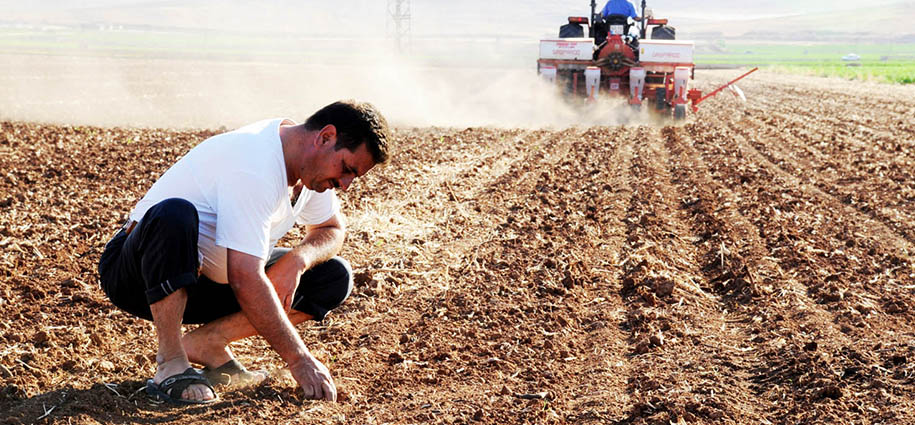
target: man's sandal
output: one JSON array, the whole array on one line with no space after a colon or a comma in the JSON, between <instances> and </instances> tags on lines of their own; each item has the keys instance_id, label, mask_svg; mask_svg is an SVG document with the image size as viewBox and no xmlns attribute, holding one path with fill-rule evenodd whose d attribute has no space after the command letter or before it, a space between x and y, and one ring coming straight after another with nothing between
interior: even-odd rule
<instances>
[{"instance_id":1,"label":"man's sandal","mask_svg":"<svg viewBox=\"0 0 915 425\"><path fill-rule=\"evenodd\" d=\"M197 372L194 368L189 368L182 373L171 376L158 384L154 383L152 379L148 380L146 384L146 391L154 400L176 404L184 405L209 404L217 401L218 397L208 400L181 399L181 395L188 386L195 385L204 385L216 394L214 389L206 377Z\"/></svg>"},{"instance_id":2,"label":"man's sandal","mask_svg":"<svg viewBox=\"0 0 915 425\"><path fill-rule=\"evenodd\" d=\"M267 371L249 371L239 362L235 358L220 366L214 369L206 367L201 370L202 374L214 385L247 385L258 384L264 381L268 376Z\"/></svg>"}]
</instances>

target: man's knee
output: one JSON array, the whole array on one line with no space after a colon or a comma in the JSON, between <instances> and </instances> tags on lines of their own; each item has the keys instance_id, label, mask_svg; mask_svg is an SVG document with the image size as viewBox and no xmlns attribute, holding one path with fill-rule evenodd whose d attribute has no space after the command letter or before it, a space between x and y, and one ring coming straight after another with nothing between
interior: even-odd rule
<instances>
[{"instance_id":1,"label":"man's knee","mask_svg":"<svg viewBox=\"0 0 915 425\"><path fill-rule=\"evenodd\" d=\"M353 287L353 275L350 263L341 257L335 257L303 274L296 295L296 299L293 304L293 308L304 313L311 315L317 320L322 320L328 312L342 304L351 294Z\"/></svg>"},{"instance_id":2,"label":"man's knee","mask_svg":"<svg viewBox=\"0 0 915 425\"><path fill-rule=\"evenodd\" d=\"M326 267L333 269L328 274L333 278L329 279L332 283L328 288L328 298L329 304L333 304L331 308L335 308L344 302L351 294L353 287L353 273L350 265L347 260L338 256L331 259L326 262Z\"/></svg>"}]
</instances>

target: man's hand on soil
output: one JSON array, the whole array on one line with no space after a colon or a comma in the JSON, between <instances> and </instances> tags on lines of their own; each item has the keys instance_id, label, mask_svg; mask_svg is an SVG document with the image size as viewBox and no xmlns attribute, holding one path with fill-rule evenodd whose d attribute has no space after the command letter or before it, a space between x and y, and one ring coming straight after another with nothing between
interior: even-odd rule
<instances>
[{"instance_id":1,"label":"man's hand on soil","mask_svg":"<svg viewBox=\"0 0 915 425\"><path fill-rule=\"evenodd\" d=\"M327 367L313 356L309 354L296 364L289 365L291 374L303 390L306 398L313 399L321 399L329 401L336 401L337 394L335 385Z\"/></svg>"}]
</instances>

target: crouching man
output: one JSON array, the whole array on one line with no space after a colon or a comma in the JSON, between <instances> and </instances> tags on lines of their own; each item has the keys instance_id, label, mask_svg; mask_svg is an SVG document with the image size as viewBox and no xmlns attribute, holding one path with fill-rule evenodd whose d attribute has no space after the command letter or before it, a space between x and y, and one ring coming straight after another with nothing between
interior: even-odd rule
<instances>
[{"instance_id":1,"label":"crouching man","mask_svg":"<svg viewBox=\"0 0 915 425\"><path fill-rule=\"evenodd\" d=\"M147 383L147 392L157 399L182 404L204 404L217 400L212 384L263 379L258 373L247 371L234 357L228 343L257 334L263 336L284 361L308 398L336 400L336 387L328 369L309 352L293 325L309 320L320 320L349 296L353 284L349 264L336 255L343 244L345 226L334 189L346 190L354 180L388 158L389 130L385 119L370 103L336 102L319 110L300 125L286 118L262 121L202 141L165 172L130 212L128 221L106 246L98 265L102 288L115 306L131 314L152 321L157 332L157 372ZM293 249L275 248L276 242L296 223L306 226L305 238ZM199 323L203 325L184 335L181 323ZM202 375L190 366L192 362L204 366Z\"/></svg>"}]
</instances>

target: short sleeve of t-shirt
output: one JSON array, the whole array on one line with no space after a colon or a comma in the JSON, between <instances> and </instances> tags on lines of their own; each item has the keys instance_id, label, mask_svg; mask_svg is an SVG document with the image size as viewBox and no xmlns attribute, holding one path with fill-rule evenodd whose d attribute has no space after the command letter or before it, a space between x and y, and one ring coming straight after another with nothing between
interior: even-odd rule
<instances>
[{"instance_id":1,"label":"short sleeve of t-shirt","mask_svg":"<svg viewBox=\"0 0 915 425\"><path fill-rule=\"evenodd\" d=\"M216 209L217 222L215 244L223 247L266 259L269 253L270 219L277 204L277 200L272 187L267 180L255 174L247 172L237 172L224 175L217 184Z\"/></svg>"},{"instance_id":2,"label":"short sleeve of t-shirt","mask_svg":"<svg viewBox=\"0 0 915 425\"><path fill-rule=\"evenodd\" d=\"M311 192L310 197L304 201L301 211L296 211L296 222L300 225L314 225L322 223L334 216L340 209L338 200L335 194L334 190L326 190L322 192Z\"/></svg>"},{"instance_id":3,"label":"short sleeve of t-shirt","mask_svg":"<svg viewBox=\"0 0 915 425\"><path fill-rule=\"evenodd\" d=\"M337 196L334 191L329 189L322 192L310 192L309 195L311 195L308 199L304 199L301 211L295 211L296 223L300 225L313 224L320 224L328 220L336 214L340 209L340 203L337 199Z\"/></svg>"}]
</instances>

